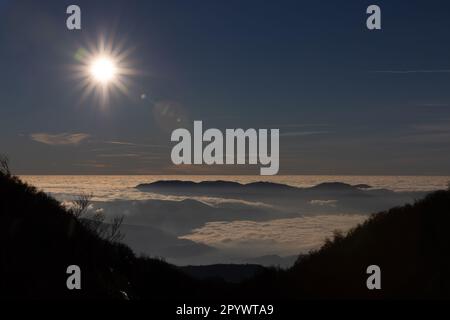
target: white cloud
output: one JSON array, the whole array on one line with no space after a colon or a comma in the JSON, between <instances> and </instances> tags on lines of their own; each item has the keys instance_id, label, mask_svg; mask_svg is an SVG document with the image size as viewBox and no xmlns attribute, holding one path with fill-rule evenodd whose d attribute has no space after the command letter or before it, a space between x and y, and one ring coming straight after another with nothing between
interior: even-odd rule
<instances>
[{"instance_id":1,"label":"white cloud","mask_svg":"<svg viewBox=\"0 0 450 320\"><path fill-rule=\"evenodd\" d=\"M85 133L62 133L58 134L38 133L34 133L29 136L34 141L49 145L77 145L85 140L91 136Z\"/></svg>"},{"instance_id":2,"label":"white cloud","mask_svg":"<svg viewBox=\"0 0 450 320\"><path fill-rule=\"evenodd\" d=\"M358 215L321 215L319 216L308 216L296 218L280 219L262 222L252 221L212 222L208 222L204 227L193 230L190 234L180 237L182 238L205 244L237 254L247 254L250 252L255 256L268 254L293 255L307 252L313 249L317 249L323 244L325 239L331 237L336 229L345 232L365 220L368 216Z\"/></svg>"}]
</instances>

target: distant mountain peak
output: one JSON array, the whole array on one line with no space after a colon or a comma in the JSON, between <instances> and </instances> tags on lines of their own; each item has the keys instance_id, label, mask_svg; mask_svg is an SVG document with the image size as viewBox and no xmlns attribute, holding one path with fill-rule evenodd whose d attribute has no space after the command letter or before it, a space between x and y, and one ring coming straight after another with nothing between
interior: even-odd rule
<instances>
[{"instance_id":1,"label":"distant mountain peak","mask_svg":"<svg viewBox=\"0 0 450 320\"><path fill-rule=\"evenodd\" d=\"M323 182L325 183L321 183L315 186L310 188L311 189L331 190L352 190L359 189L355 186L353 186L347 183L339 182Z\"/></svg>"}]
</instances>

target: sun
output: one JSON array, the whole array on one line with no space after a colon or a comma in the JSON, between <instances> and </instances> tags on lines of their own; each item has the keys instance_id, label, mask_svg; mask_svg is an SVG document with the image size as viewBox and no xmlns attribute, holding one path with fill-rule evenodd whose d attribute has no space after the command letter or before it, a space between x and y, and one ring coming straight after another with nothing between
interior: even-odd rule
<instances>
[{"instance_id":1,"label":"sun","mask_svg":"<svg viewBox=\"0 0 450 320\"><path fill-rule=\"evenodd\" d=\"M115 62L111 58L107 57L99 57L94 59L90 65L89 69L90 73L94 80L102 84L106 84L113 80L117 73L117 67Z\"/></svg>"},{"instance_id":2,"label":"sun","mask_svg":"<svg viewBox=\"0 0 450 320\"><path fill-rule=\"evenodd\" d=\"M81 91L80 102L84 101L91 96L103 107L109 105L112 97L119 94L131 97L133 96L129 89L131 84L131 77L137 75L138 71L132 67L133 63L129 60L132 49L125 49L125 41L115 41L104 36L95 41L90 41L84 46L80 46L78 50L75 52L74 57L77 63L71 66L73 76L78 82L76 89Z\"/></svg>"}]
</instances>

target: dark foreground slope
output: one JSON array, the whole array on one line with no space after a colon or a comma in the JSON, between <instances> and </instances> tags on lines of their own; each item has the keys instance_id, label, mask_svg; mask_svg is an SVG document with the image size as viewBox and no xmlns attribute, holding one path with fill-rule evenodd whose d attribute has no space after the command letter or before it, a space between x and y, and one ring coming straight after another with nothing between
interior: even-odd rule
<instances>
[{"instance_id":1,"label":"dark foreground slope","mask_svg":"<svg viewBox=\"0 0 450 320\"><path fill-rule=\"evenodd\" d=\"M364 223L351 231L345 236L337 234L333 241L328 241L321 249L306 256L302 256L288 272L272 270L246 283L247 290L255 294L259 292L263 295L275 293L280 297L297 298L436 298L450 299L450 191L437 191L412 205L395 208L374 215ZM378 265L381 269L381 290L367 290L366 281L369 276L365 271L369 265Z\"/></svg>"},{"instance_id":2,"label":"dark foreground slope","mask_svg":"<svg viewBox=\"0 0 450 320\"><path fill-rule=\"evenodd\" d=\"M164 299L190 296L194 298L203 292L203 285L210 287L215 285L193 280L175 267L157 259L137 258L129 248L121 244L106 240L88 228L52 198L14 177L0 173L0 298L102 298L137 299L141 298ZM77 265L81 268L82 290L68 290L66 284L67 275L66 270L69 265Z\"/></svg>"}]
</instances>

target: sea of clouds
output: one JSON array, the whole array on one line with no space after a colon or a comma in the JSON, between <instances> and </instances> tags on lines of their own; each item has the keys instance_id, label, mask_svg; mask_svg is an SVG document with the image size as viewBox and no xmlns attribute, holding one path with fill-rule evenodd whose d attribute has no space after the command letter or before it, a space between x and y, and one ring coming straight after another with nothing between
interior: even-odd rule
<instances>
[{"instance_id":1,"label":"sea of clouds","mask_svg":"<svg viewBox=\"0 0 450 320\"><path fill-rule=\"evenodd\" d=\"M70 202L80 194L93 194L93 200L89 208L89 213L103 213L107 221L117 216L124 216L122 231L125 236L123 240L138 254L163 257L168 261L179 265L223 263L259 263L267 265L280 265L285 267L291 265L298 255L318 248L337 230L345 232L365 220L373 212L412 201L423 194L400 191L375 190L369 195L366 190L355 190L355 195L337 190L316 191L305 195L283 198L283 193L268 196L248 195L234 192L232 196L219 196L214 192L191 195L150 192L146 192L135 188L139 183L146 182L146 177L98 177L73 177L61 176L52 178L34 177L26 179L70 206ZM433 181L434 185L438 185L442 181Z\"/></svg>"}]
</instances>

